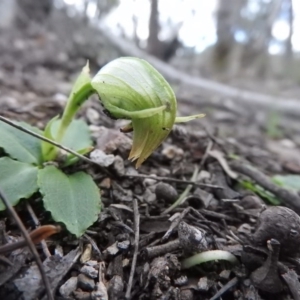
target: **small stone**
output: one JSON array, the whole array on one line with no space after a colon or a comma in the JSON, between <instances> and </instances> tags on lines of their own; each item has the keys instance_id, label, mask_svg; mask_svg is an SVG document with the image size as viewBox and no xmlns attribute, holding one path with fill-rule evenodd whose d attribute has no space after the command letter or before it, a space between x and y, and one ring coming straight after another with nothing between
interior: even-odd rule
<instances>
[{"instance_id":1,"label":"small stone","mask_svg":"<svg viewBox=\"0 0 300 300\"><path fill-rule=\"evenodd\" d=\"M83 274L79 274L78 278L78 282L77 286L83 290L86 291L93 291L95 287L95 283L93 279L90 278Z\"/></svg>"},{"instance_id":2,"label":"small stone","mask_svg":"<svg viewBox=\"0 0 300 300\"><path fill-rule=\"evenodd\" d=\"M119 156L115 156L114 158L113 167L117 174L117 175L122 176L125 174L125 169L124 162L123 158Z\"/></svg>"},{"instance_id":3,"label":"small stone","mask_svg":"<svg viewBox=\"0 0 300 300\"><path fill-rule=\"evenodd\" d=\"M101 187L99 188L109 189L111 186L111 179L107 177L108 178L105 178L101 181L99 185Z\"/></svg>"},{"instance_id":4,"label":"small stone","mask_svg":"<svg viewBox=\"0 0 300 300\"><path fill-rule=\"evenodd\" d=\"M184 153L183 149L177 147L172 145L167 145L162 151L162 155L171 160L172 159L179 161L183 159Z\"/></svg>"},{"instance_id":5,"label":"small stone","mask_svg":"<svg viewBox=\"0 0 300 300\"><path fill-rule=\"evenodd\" d=\"M53 100L61 106L63 107L65 106L68 99L69 98L65 95L61 93L57 93L53 96Z\"/></svg>"},{"instance_id":6,"label":"small stone","mask_svg":"<svg viewBox=\"0 0 300 300\"><path fill-rule=\"evenodd\" d=\"M152 192L151 191L149 188L147 188L142 196L145 202L149 203L147 204L153 203L155 202L157 198L156 199L156 194Z\"/></svg>"},{"instance_id":7,"label":"small stone","mask_svg":"<svg viewBox=\"0 0 300 300\"><path fill-rule=\"evenodd\" d=\"M88 108L86 112L86 114L88 121L92 124L97 124L100 118L100 116L98 112L96 110L92 108Z\"/></svg>"},{"instance_id":8,"label":"small stone","mask_svg":"<svg viewBox=\"0 0 300 300\"><path fill-rule=\"evenodd\" d=\"M123 269L124 268L130 265L130 260L126 258L124 260L123 258L122 264Z\"/></svg>"},{"instance_id":9,"label":"small stone","mask_svg":"<svg viewBox=\"0 0 300 300\"><path fill-rule=\"evenodd\" d=\"M222 271L221 271L220 275L219 273L220 278L227 280L229 279L231 272L231 270L224 270Z\"/></svg>"},{"instance_id":10,"label":"small stone","mask_svg":"<svg viewBox=\"0 0 300 300\"><path fill-rule=\"evenodd\" d=\"M178 228L178 236L180 243L180 244L184 251L189 252L202 252L207 250L208 248L208 243L206 237L206 235L204 231L197 228L182 221L179 225Z\"/></svg>"},{"instance_id":11,"label":"small stone","mask_svg":"<svg viewBox=\"0 0 300 300\"><path fill-rule=\"evenodd\" d=\"M178 195L177 191L172 185L165 183L161 182L156 185L155 192L157 199L160 200L160 199L165 200L170 203L172 203L177 199Z\"/></svg>"},{"instance_id":12,"label":"small stone","mask_svg":"<svg viewBox=\"0 0 300 300\"><path fill-rule=\"evenodd\" d=\"M193 300L194 298L194 291L191 289L184 289L180 290L180 299L185 300Z\"/></svg>"},{"instance_id":13,"label":"small stone","mask_svg":"<svg viewBox=\"0 0 300 300\"><path fill-rule=\"evenodd\" d=\"M59 289L59 291L62 296L66 298L69 297L70 294L75 291L77 287L78 279L77 277L70 277Z\"/></svg>"},{"instance_id":14,"label":"small stone","mask_svg":"<svg viewBox=\"0 0 300 300\"><path fill-rule=\"evenodd\" d=\"M117 275L113 275L115 276L110 280L108 289L109 299L121 299L121 297L124 287L124 283L121 276Z\"/></svg>"},{"instance_id":15,"label":"small stone","mask_svg":"<svg viewBox=\"0 0 300 300\"><path fill-rule=\"evenodd\" d=\"M97 163L101 166L103 167L107 167L113 164L115 160L115 156L111 154L107 154L102 151L103 150L97 149L90 153L90 159Z\"/></svg>"},{"instance_id":16,"label":"small stone","mask_svg":"<svg viewBox=\"0 0 300 300\"><path fill-rule=\"evenodd\" d=\"M183 286L188 284L188 279L186 275L182 275L181 277L177 278L174 280L174 284L178 286Z\"/></svg>"},{"instance_id":17,"label":"small stone","mask_svg":"<svg viewBox=\"0 0 300 300\"><path fill-rule=\"evenodd\" d=\"M143 185L146 187L150 187L156 184L157 182L158 181L152 178L147 178L143 180ZM150 176L154 177L157 175L152 174Z\"/></svg>"},{"instance_id":18,"label":"small stone","mask_svg":"<svg viewBox=\"0 0 300 300\"><path fill-rule=\"evenodd\" d=\"M80 261L82 263L84 263L90 260L91 258L92 246L91 244L87 244L81 256Z\"/></svg>"},{"instance_id":19,"label":"small stone","mask_svg":"<svg viewBox=\"0 0 300 300\"><path fill-rule=\"evenodd\" d=\"M101 281L97 283L96 287L96 291L93 291L91 294L91 299L94 300L101 300L116 299L120 299L118 298L108 298L107 289L105 285L102 281Z\"/></svg>"},{"instance_id":20,"label":"small stone","mask_svg":"<svg viewBox=\"0 0 300 300\"><path fill-rule=\"evenodd\" d=\"M98 128L97 137L98 135L97 142L97 148L102 150L106 152L107 153L111 153L117 150L121 153L128 153L132 146L132 140L127 136L123 133L122 133L118 130L114 129L110 129L102 126Z\"/></svg>"},{"instance_id":21,"label":"small stone","mask_svg":"<svg viewBox=\"0 0 300 300\"><path fill-rule=\"evenodd\" d=\"M90 266L84 265L86 266L83 266L80 270L81 273L86 275L90 277L91 278L97 278L98 276L98 271L94 268Z\"/></svg>"},{"instance_id":22,"label":"small stone","mask_svg":"<svg viewBox=\"0 0 300 300\"><path fill-rule=\"evenodd\" d=\"M211 178L211 174L207 171L205 170L201 170L197 178L199 181L203 181L208 180Z\"/></svg>"},{"instance_id":23,"label":"small stone","mask_svg":"<svg viewBox=\"0 0 300 300\"><path fill-rule=\"evenodd\" d=\"M62 258L64 255L63 249L60 245L56 245L54 252L55 255Z\"/></svg>"},{"instance_id":24,"label":"small stone","mask_svg":"<svg viewBox=\"0 0 300 300\"><path fill-rule=\"evenodd\" d=\"M295 141L294 143L292 140L288 139L282 139L280 142L280 144L286 148L293 149L297 148L296 147Z\"/></svg>"},{"instance_id":25,"label":"small stone","mask_svg":"<svg viewBox=\"0 0 300 300\"><path fill-rule=\"evenodd\" d=\"M241 201L240 199L239 205L243 207L245 209L261 209L264 204L264 202L258 197L254 195L246 195Z\"/></svg>"},{"instance_id":26,"label":"small stone","mask_svg":"<svg viewBox=\"0 0 300 300\"><path fill-rule=\"evenodd\" d=\"M91 293L89 292L78 291L74 291L73 294L76 300L92 300L91 295Z\"/></svg>"},{"instance_id":27,"label":"small stone","mask_svg":"<svg viewBox=\"0 0 300 300\"><path fill-rule=\"evenodd\" d=\"M115 243L108 247L105 251L106 252L111 255L116 255L120 250L117 246L117 242L115 242Z\"/></svg>"},{"instance_id":28,"label":"small stone","mask_svg":"<svg viewBox=\"0 0 300 300\"><path fill-rule=\"evenodd\" d=\"M136 169L132 167L128 167L126 173L127 176L134 175L138 175L139 174L137 170Z\"/></svg>"},{"instance_id":29,"label":"small stone","mask_svg":"<svg viewBox=\"0 0 300 300\"><path fill-rule=\"evenodd\" d=\"M200 278L200 279L197 285L199 291L204 291L204 292L209 290L210 286L209 285L208 279L207 277L204 277Z\"/></svg>"},{"instance_id":30,"label":"small stone","mask_svg":"<svg viewBox=\"0 0 300 300\"><path fill-rule=\"evenodd\" d=\"M117 247L122 250L126 250L128 249L130 245L130 241L128 240L124 240L126 241L119 242L117 243Z\"/></svg>"},{"instance_id":31,"label":"small stone","mask_svg":"<svg viewBox=\"0 0 300 300\"><path fill-rule=\"evenodd\" d=\"M98 264L99 263L95 260L90 260L85 263L87 266L96 267Z\"/></svg>"}]
</instances>

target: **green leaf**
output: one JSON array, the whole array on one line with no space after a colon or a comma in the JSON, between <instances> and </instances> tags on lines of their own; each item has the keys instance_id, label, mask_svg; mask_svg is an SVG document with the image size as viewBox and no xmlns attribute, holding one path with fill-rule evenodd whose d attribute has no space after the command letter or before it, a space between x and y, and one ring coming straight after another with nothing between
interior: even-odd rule
<instances>
[{"instance_id":1,"label":"green leaf","mask_svg":"<svg viewBox=\"0 0 300 300\"><path fill-rule=\"evenodd\" d=\"M45 208L50 211L54 220L58 222L63 222L69 231L78 237L82 235L88 227L92 225L96 221L101 209L101 200L99 190L90 176L82 171L71 175L67 175L53 166L48 166L45 168L40 170L38 176L38 184L42 195Z\"/></svg>"},{"instance_id":2,"label":"green leaf","mask_svg":"<svg viewBox=\"0 0 300 300\"><path fill-rule=\"evenodd\" d=\"M61 142L59 143L64 146L70 148L75 151L80 152L84 151L86 149L90 149L93 143L91 139L89 128L85 122L81 120L73 120L67 129ZM52 137L52 139L56 140L61 121L62 120L53 120L48 125L52 128L47 128L47 135ZM44 159L47 161L55 159L56 153L51 146L43 146L43 151Z\"/></svg>"},{"instance_id":3,"label":"green leaf","mask_svg":"<svg viewBox=\"0 0 300 300\"><path fill-rule=\"evenodd\" d=\"M95 92L91 85L91 80L90 75L89 64L87 63L78 77L74 84L66 105L62 118L56 141L61 142L64 136L66 131L73 119L78 110L81 106L89 97L91 95Z\"/></svg>"},{"instance_id":4,"label":"green leaf","mask_svg":"<svg viewBox=\"0 0 300 300\"><path fill-rule=\"evenodd\" d=\"M284 188L291 189L291 190L300 191L300 176L298 175L277 175L272 177L272 181L276 184Z\"/></svg>"},{"instance_id":5,"label":"green leaf","mask_svg":"<svg viewBox=\"0 0 300 300\"><path fill-rule=\"evenodd\" d=\"M22 162L31 163L37 165L41 164L42 160L41 143L39 139L21 131L5 123L0 121L0 147L11 157ZM41 134L40 130L25 123L21 122L17 122L15 123L24 127L37 133Z\"/></svg>"},{"instance_id":6,"label":"green leaf","mask_svg":"<svg viewBox=\"0 0 300 300\"><path fill-rule=\"evenodd\" d=\"M20 199L25 198L29 198L32 194L36 192L38 188L37 183L37 178L38 168L32 164L15 161L8 157L2 157L0 160L0 186L11 205L16 205ZM5 208L4 204L0 200L0 210L4 210Z\"/></svg>"},{"instance_id":7,"label":"green leaf","mask_svg":"<svg viewBox=\"0 0 300 300\"><path fill-rule=\"evenodd\" d=\"M90 132L88 125L82 120L73 120L69 126L61 142L62 145L66 147L70 148L75 151L78 151L83 149L88 148L93 144L91 139ZM51 130L53 136L56 137L57 135L61 120L57 120L53 122Z\"/></svg>"},{"instance_id":8,"label":"green leaf","mask_svg":"<svg viewBox=\"0 0 300 300\"><path fill-rule=\"evenodd\" d=\"M275 205L280 205L281 201L280 199L279 199L273 194L268 191L267 191L259 185L253 183L253 182L246 180L241 180L239 183L242 187L255 193L261 197L267 200L270 204Z\"/></svg>"},{"instance_id":9,"label":"green leaf","mask_svg":"<svg viewBox=\"0 0 300 300\"><path fill-rule=\"evenodd\" d=\"M51 144L45 141L42 141L42 151L43 159L44 161L48 161L55 158L56 154L57 154L58 148ZM55 140L52 134L51 129L54 122L56 120L60 117L58 116L56 116L50 120L47 124L44 131L44 137L54 141Z\"/></svg>"}]
</instances>

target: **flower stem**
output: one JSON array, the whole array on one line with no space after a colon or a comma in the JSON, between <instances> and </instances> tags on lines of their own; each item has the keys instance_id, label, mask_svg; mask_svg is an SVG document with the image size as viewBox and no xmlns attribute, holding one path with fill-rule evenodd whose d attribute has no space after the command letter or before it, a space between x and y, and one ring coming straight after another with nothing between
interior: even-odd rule
<instances>
[{"instance_id":1,"label":"flower stem","mask_svg":"<svg viewBox=\"0 0 300 300\"><path fill-rule=\"evenodd\" d=\"M95 91L92 87L90 83L90 81L82 86L76 92L72 92L69 98L63 114L57 136L55 138L57 142L61 142L68 127L72 121L76 113L81 106L91 95L95 93Z\"/></svg>"}]
</instances>

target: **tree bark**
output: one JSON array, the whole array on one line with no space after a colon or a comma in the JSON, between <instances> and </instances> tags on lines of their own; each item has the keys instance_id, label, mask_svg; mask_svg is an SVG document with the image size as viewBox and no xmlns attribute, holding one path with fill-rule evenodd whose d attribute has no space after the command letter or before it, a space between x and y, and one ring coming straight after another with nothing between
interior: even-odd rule
<instances>
[{"instance_id":1,"label":"tree bark","mask_svg":"<svg viewBox=\"0 0 300 300\"><path fill-rule=\"evenodd\" d=\"M44 24L51 12L53 7L53 0L16 0L17 6L17 12L15 22L18 27L22 28L26 28L29 24L34 22L40 24Z\"/></svg>"},{"instance_id":2,"label":"tree bark","mask_svg":"<svg viewBox=\"0 0 300 300\"><path fill-rule=\"evenodd\" d=\"M151 0L151 9L149 21L149 35L147 43L147 52L155 56L160 57L161 48L161 44L158 38L159 30L160 32L159 19L158 4L158 0Z\"/></svg>"},{"instance_id":3,"label":"tree bark","mask_svg":"<svg viewBox=\"0 0 300 300\"><path fill-rule=\"evenodd\" d=\"M285 44L286 48L285 54L287 62L289 63L293 58L293 49L292 45L293 27L294 16L293 5L293 1L291 0L285 0L285 3L288 7L288 14L289 30L289 34Z\"/></svg>"}]
</instances>

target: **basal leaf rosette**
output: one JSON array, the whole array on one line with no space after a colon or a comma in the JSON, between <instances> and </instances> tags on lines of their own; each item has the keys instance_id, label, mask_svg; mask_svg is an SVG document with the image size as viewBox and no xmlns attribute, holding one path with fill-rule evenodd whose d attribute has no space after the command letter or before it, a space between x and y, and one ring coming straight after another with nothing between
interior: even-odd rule
<instances>
[{"instance_id":1,"label":"basal leaf rosette","mask_svg":"<svg viewBox=\"0 0 300 300\"><path fill-rule=\"evenodd\" d=\"M133 140L133 145L129 157L132 160L137 160L136 167L139 167L168 136L176 120L177 105L176 98L172 89L168 83L159 72L148 63L141 59L130 57L124 57L115 60L109 63L101 69L91 81L92 88L96 90L104 107L111 116L115 118L130 119L131 123L126 130L132 128L134 133ZM201 115L184 118L179 118L177 122L182 122L202 116Z\"/></svg>"}]
</instances>

